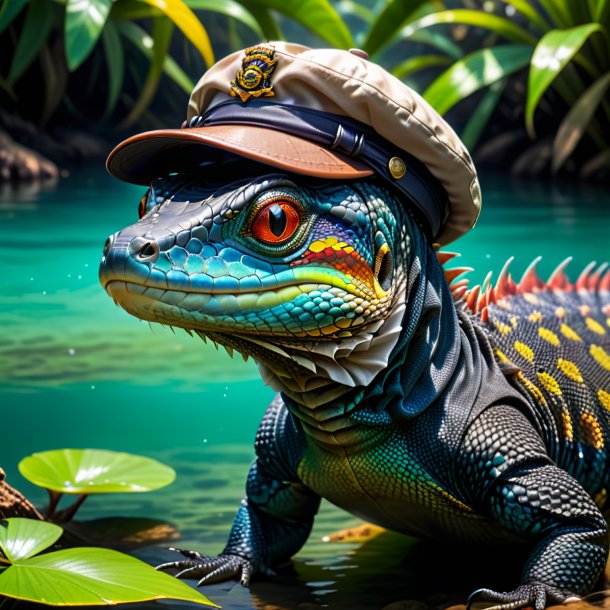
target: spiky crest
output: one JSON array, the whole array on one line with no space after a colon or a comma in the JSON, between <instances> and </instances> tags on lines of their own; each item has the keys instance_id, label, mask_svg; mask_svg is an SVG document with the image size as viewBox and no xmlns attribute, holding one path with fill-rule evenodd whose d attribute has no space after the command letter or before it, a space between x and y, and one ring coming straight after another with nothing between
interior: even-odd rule
<instances>
[{"instance_id":1,"label":"spiky crest","mask_svg":"<svg viewBox=\"0 0 610 610\"><path fill-rule=\"evenodd\" d=\"M492 273L488 273L482 285L478 285L468 288L468 279L455 280L465 273L472 271L472 268L460 267L443 270L450 286L454 300L463 302L472 313L479 316L485 323L488 319L488 306L492 303L501 303L505 299L517 294L537 293L546 291L557 292L585 291L590 292L610 292L610 263L603 263L598 266L596 262L589 263L583 270L576 281L572 284L564 271L573 258L565 258L551 273L546 281L540 278L536 269L541 257L535 258L525 271L520 281L516 283L508 270L515 257L510 257L504 265L494 286L491 281ZM460 255L452 252L437 252L436 256L443 267L447 262ZM610 315L609 305L607 315Z\"/></svg>"}]
</instances>

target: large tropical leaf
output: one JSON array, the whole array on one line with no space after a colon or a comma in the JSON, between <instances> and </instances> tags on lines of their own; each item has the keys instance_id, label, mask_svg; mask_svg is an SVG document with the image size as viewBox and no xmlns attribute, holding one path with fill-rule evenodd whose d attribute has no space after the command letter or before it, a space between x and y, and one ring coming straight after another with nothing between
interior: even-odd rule
<instances>
[{"instance_id":1,"label":"large tropical leaf","mask_svg":"<svg viewBox=\"0 0 610 610\"><path fill-rule=\"evenodd\" d=\"M0 10L0 33L2 33L19 14L23 8L30 0L4 0L4 1Z\"/></svg>"},{"instance_id":2,"label":"large tropical leaf","mask_svg":"<svg viewBox=\"0 0 610 610\"><path fill-rule=\"evenodd\" d=\"M122 88L124 77L124 54L119 35L115 24L111 21L109 21L103 31L102 36L108 76L108 91L106 107L104 114L104 118L110 116L114 109L118 100Z\"/></svg>"},{"instance_id":3,"label":"large tropical leaf","mask_svg":"<svg viewBox=\"0 0 610 610\"><path fill-rule=\"evenodd\" d=\"M44 0L33 0L30 4L17 44L7 79L8 84L12 86L22 75L36 57L45 41L53 24L53 6Z\"/></svg>"},{"instance_id":4,"label":"large tropical leaf","mask_svg":"<svg viewBox=\"0 0 610 610\"><path fill-rule=\"evenodd\" d=\"M67 64L70 71L77 69L90 53L98 40L105 25L112 5L112 0L67 0L65 26L65 44Z\"/></svg>"},{"instance_id":5,"label":"large tropical leaf","mask_svg":"<svg viewBox=\"0 0 610 610\"><path fill-rule=\"evenodd\" d=\"M504 0L507 4L512 6L513 8L527 19L529 23L534 24L542 31L545 32L550 29L550 25L540 13L536 5L529 0Z\"/></svg>"},{"instance_id":6,"label":"large tropical leaf","mask_svg":"<svg viewBox=\"0 0 610 610\"><path fill-rule=\"evenodd\" d=\"M154 45L152 38L145 30L136 24L128 21L118 21L116 24L117 30L126 38L148 59L152 60L152 49ZM163 64L163 72L170 78L182 89L189 95L194 88L195 84L173 59L168 53L165 58Z\"/></svg>"},{"instance_id":7,"label":"large tropical leaf","mask_svg":"<svg viewBox=\"0 0 610 610\"><path fill-rule=\"evenodd\" d=\"M430 0L414 0L407 2L403 0L387 0L384 8L371 27L363 44L363 48L371 55L377 52L381 46L388 42L409 18L422 6L430 3Z\"/></svg>"},{"instance_id":8,"label":"large tropical leaf","mask_svg":"<svg viewBox=\"0 0 610 610\"><path fill-rule=\"evenodd\" d=\"M156 8L169 18L182 32L185 36L193 45L198 50L208 67L214 63L214 55L209 37L203 26L191 9L187 6L183 0L136 0Z\"/></svg>"},{"instance_id":9,"label":"large tropical leaf","mask_svg":"<svg viewBox=\"0 0 610 610\"><path fill-rule=\"evenodd\" d=\"M151 566L135 558L116 551L98 548L73 548L32 556L53 544L62 534L62 528L54 524L26 519L8 519L0 523L0 547L11 564L0 573L0 595L27 601L59 606L103 605L144 601L158 599L174 599L215 606L199 592L178 579L156 570Z\"/></svg>"},{"instance_id":10,"label":"large tropical leaf","mask_svg":"<svg viewBox=\"0 0 610 610\"><path fill-rule=\"evenodd\" d=\"M439 76L428 88L424 93L424 98L442 114L446 112L457 103L475 92L512 74L525 67L531 59L532 48L527 45L515 45L511 44L475 51L453 65Z\"/></svg>"},{"instance_id":11,"label":"large tropical leaf","mask_svg":"<svg viewBox=\"0 0 610 610\"><path fill-rule=\"evenodd\" d=\"M31 557L44 550L53 544L61 537L63 530L60 526L43 521L23 518L10 518L0 523L0 548L8 560L12 563Z\"/></svg>"},{"instance_id":12,"label":"large tropical leaf","mask_svg":"<svg viewBox=\"0 0 610 610\"><path fill-rule=\"evenodd\" d=\"M264 34L264 39L269 40L283 40L284 38L283 34L277 21L273 16L270 9L263 5L253 3L249 3L248 8L256 18L262 29Z\"/></svg>"},{"instance_id":13,"label":"large tropical leaf","mask_svg":"<svg viewBox=\"0 0 610 610\"><path fill-rule=\"evenodd\" d=\"M411 41L418 42L432 46L455 60L461 59L464 55L461 48L449 36L437 31L425 29L415 29L411 27L405 27L400 33L402 37L410 39Z\"/></svg>"},{"instance_id":14,"label":"large tropical leaf","mask_svg":"<svg viewBox=\"0 0 610 610\"><path fill-rule=\"evenodd\" d=\"M20 473L32 483L59 493L83 494L121 492L140 492L154 490L170 484L175 478L175 470L150 458L115 451L84 449L63 449L36 453L23 459L19 464Z\"/></svg>"},{"instance_id":15,"label":"large tropical leaf","mask_svg":"<svg viewBox=\"0 0 610 610\"><path fill-rule=\"evenodd\" d=\"M204 10L225 15L233 19L242 23L251 29L262 39L265 37L259 23L253 14L244 5L239 3L234 0L184 0L188 7L194 10Z\"/></svg>"},{"instance_id":16,"label":"large tropical leaf","mask_svg":"<svg viewBox=\"0 0 610 610\"><path fill-rule=\"evenodd\" d=\"M402 79L417 71L428 68L433 67L445 66L451 62L451 58L443 55L433 54L423 54L410 57L396 65L391 69L391 73L398 78Z\"/></svg>"},{"instance_id":17,"label":"large tropical leaf","mask_svg":"<svg viewBox=\"0 0 610 610\"><path fill-rule=\"evenodd\" d=\"M292 2L284 0L243 0L244 5L250 9L258 6L276 11L295 21L333 46L339 48L347 49L354 46L354 40L347 26L332 6L328 0L303 0Z\"/></svg>"},{"instance_id":18,"label":"large tropical leaf","mask_svg":"<svg viewBox=\"0 0 610 610\"><path fill-rule=\"evenodd\" d=\"M436 12L417 19L403 27L400 35L416 32L420 29L442 24L464 24L484 28L512 42L535 45L537 39L525 29L509 19L480 11L463 9L455 9Z\"/></svg>"},{"instance_id":19,"label":"large tropical leaf","mask_svg":"<svg viewBox=\"0 0 610 610\"><path fill-rule=\"evenodd\" d=\"M483 132L505 89L508 79L504 78L490 85L465 126L461 134L461 138L467 148L471 150L475 148Z\"/></svg>"},{"instance_id":20,"label":"large tropical leaf","mask_svg":"<svg viewBox=\"0 0 610 610\"><path fill-rule=\"evenodd\" d=\"M601 31L600 24L591 23L564 30L553 30L544 35L538 43L532 56L528 82L528 88L525 117L527 129L530 135L534 135L534 113L543 95L563 69L575 56L589 37L594 33Z\"/></svg>"},{"instance_id":21,"label":"large tropical leaf","mask_svg":"<svg viewBox=\"0 0 610 610\"><path fill-rule=\"evenodd\" d=\"M553 172L558 171L572 153L587 129L592 118L600 103L604 98L610 84L610 71L593 83L583 94L571 108L562 121L556 134L553 145L553 153L552 166Z\"/></svg>"},{"instance_id":22,"label":"large tropical leaf","mask_svg":"<svg viewBox=\"0 0 610 610\"><path fill-rule=\"evenodd\" d=\"M152 38L154 42L152 52L152 59L144 85L141 90L140 95L124 122L125 126L129 125L136 121L148 107L152 100L156 92L163 71L164 61L168 53L171 37L173 30L173 23L164 17L158 17L153 20L152 34Z\"/></svg>"}]
</instances>

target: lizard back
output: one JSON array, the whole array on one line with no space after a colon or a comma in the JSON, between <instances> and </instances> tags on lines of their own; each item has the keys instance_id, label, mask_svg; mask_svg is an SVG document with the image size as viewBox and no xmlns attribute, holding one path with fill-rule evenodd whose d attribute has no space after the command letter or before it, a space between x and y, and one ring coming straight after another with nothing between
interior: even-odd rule
<instances>
[{"instance_id":1,"label":"lizard back","mask_svg":"<svg viewBox=\"0 0 610 610\"><path fill-rule=\"evenodd\" d=\"M607 481L609 477L610 429L610 274L604 265L597 267L593 262L585 268L575 283L569 281L564 270L571 259L566 259L551 275L547 281L543 281L536 272L537 258L527 270L519 283L514 282L508 270L511 260L506 264L495 286L465 290L463 283L456 291L469 308L486 326L495 355L511 383L527 398L531 408L530 417L542 436L552 459L580 482L602 508L607 504Z\"/></svg>"}]
</instances>

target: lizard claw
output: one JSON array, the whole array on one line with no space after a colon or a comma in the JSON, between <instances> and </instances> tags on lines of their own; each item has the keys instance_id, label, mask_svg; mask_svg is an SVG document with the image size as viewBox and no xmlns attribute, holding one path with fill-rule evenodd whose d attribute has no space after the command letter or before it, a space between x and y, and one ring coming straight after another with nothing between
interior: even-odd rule
<instances>
[{"instance_id":1,"label":"lizard claw","mask_svg":"<svg viewBox=\"0 0 610 610\"><path fill-rule=\"evenodd\" d=\"M488 589L479 589L473 592L469 597L467 601L467 610L470 610L473 603L485 601L498 603L487 607L486 610L515 610L527 607L531 607L535 610L544 610L544 608L552 603L563 603L568 598L573 599L573 597L550 585L538 582L523 584L513 591L507 592L498 592Z\"/></svg>"},{"instance_id":2,"label":"lizard claw","mask_svg":"<svg viewBox=\"0 0 610 610\"><path fill-rule=\"evenodd\" d=\"M174 576L178 578L199 578L198 586L224 581L237 576L243 586L248 586L252 575L256 572L256 567L253 562L237 555L223 554L214 557L204 556L194 551L171 548L171 550L178 552L187 559L164 563L156 566L156 570L176 569L180 571Z\"/></svg>"}]
</instances>

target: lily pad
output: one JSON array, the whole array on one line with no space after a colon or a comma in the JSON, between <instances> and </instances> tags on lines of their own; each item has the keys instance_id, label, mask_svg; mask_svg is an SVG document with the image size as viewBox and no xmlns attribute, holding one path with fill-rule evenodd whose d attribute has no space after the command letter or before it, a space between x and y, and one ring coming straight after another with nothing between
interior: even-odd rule
<instances>
[{"instance_id":1,"label":"lily pad","mask_svg":"<svg viewBox=\"0 0 610 610\"><path fill-rule=\"evenodd\" d=\"M78 494L125 492L142 492L154 490L170 484L175 478L175 470L151 458L116 451L85 449L62 449L36 453L23 459L19 464L19 470L24 477L34 484L59 493Z\"/></svg>"},{"instance_id":2,"label":"lily pad","mask_svg":"<svg viewBox=\"0 0 610 610\"><path fill-rule=\"evenodd\" d=\"M0 522L0 548L8 560L13 563L33 556L55 543L62 535L63 529L55 524L23 518L13 518Z\"/></svg>"},{"instance_id":3,"label":"lily pad","mask_svg":"<svg viewBox=\"0 0 610 610\"><path fill-rule=\"evenodd\" d=\"M136 602L159 599L175 599L217 607L198 591L185 583L155 569L151 566L131 556L112 550L88 547L65 549L32 557L33 552L43 550L56 540L57 530L61 536L62 528L45 522L15 518L0 522L0 547L11 563L0 575L0 595L27 601L52 605L70 606L75 605L103 605ZM13 549L29 549L24 553Z\"/></svg>"}]
</instances>

